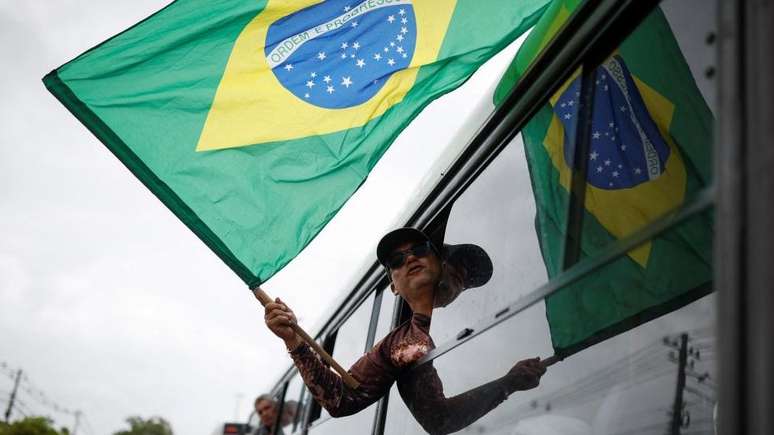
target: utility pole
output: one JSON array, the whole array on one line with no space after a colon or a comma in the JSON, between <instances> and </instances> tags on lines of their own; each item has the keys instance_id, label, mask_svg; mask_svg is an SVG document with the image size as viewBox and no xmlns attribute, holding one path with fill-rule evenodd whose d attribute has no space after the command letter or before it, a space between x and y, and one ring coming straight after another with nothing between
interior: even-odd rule
<instances>
[{"instance_id":1,"label":"utility pole","mask_svg":"<svg viewBox=\"0 0 774 435\"><path fill-rule=\"evenodd\" d=\"M5 413L5 423L8 424L14 403L18 388L21 378L22 374L22 370L20 368L17 372L13 389L11 393L8 406Z\"/></svg>"},{"instance_id":2,"label":"utility pole","mask_svg":"<svg viewBox=\"0 0 774 435\"><path fill-rule=\"evenodd\" d=\"M680 345L678 359L677 361L678 365L677 379L675 397L672 409L672 416L670 434L673 435L679 435L683 420L683 393L685 388L686 378L686 370L688 351L688 334L684 333L680 337Z\"/></svg>"},{"instance_id":3,"label":"utility pole","mask_svg":"<svg viewBox=\"0 0 774 435\"><path fill-rule=\"evenodd\" d=\"M82 413L80 410L76 410L74 414L75 416L75 421L74 426L72 431L72 435L76 435L80 424L80 420Z\"/></svg>"}]
</instances>

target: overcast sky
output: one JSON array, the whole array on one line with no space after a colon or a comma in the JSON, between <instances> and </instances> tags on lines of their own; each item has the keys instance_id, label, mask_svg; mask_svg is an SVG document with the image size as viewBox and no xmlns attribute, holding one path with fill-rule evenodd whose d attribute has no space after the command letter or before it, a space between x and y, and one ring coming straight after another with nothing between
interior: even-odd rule
<instances>
[{"instance_id":1,"label":"overcast sky","mask_svg":"<svg viewBox=\"0 0 774 435\"><path fill-rule=\"evenodd\" d=\"M87 417L82 429L87 433L109 434L124 426L123 419L130 415L167 417L177 434L210 433L226 420L246 420L253 397L271 386L290 363L279 340L270 335L262 323L262 312L242 282L154 197L95 138L46 91L40 80L46 73L167 4L166 0L87 0L23 1L0 0L0 120L0 360L13 369L23 368L28 380L22 385L35 387L60 406L82 410ZM273 295L282 296L294 307L304 325L312 332L340 293L347 291L364 267L374 261L373 249L380 235L400 220L421 180L432 181L440 174L439 154L447 163L456 149L445 147L457 133L454 128L427 128L461 123L473 109L471 102L494 82L514 53L513 47L494 64L487 66L444 104L432 104L384 157L360 191L308 249L264 287ZM25 392L20 396L25 412L52 416L58 424L72 427L73 417L55 411ZM0 372L0 405L4 410L13 381Z\"/></svg>"}]
</instances>

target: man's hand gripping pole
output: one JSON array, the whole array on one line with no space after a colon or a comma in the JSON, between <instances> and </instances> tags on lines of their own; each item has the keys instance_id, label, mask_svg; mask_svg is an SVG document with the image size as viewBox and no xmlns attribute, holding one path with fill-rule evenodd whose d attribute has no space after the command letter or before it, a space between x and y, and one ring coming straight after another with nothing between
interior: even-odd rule
<instances>
[{"instance_id":1,"label":"man's hand gripping pole","mask_svg":"<svg viewBox=\"0 0 774 435\"><path fill-rule=\"evenodd\" d=\"M340 375L344 383L349 387L356 390L359 386L359 382L353 377L341 366L310 336L297 324L293 323L291 327L298 336L307 344L314 349L316 353ZM265 306L274 300L259 287L257 287L252 290L255 296L263 306Z\"/></svg>"}]
</instances>

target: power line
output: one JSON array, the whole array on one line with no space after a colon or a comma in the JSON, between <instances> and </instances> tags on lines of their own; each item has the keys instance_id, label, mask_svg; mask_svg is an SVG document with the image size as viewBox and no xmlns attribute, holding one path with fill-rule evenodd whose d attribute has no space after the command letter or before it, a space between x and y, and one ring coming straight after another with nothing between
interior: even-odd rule
<instances>
[{"instance_id":1,"label":"power line","mask_svg":"<svg viewBox=\"0 0 774 435\"><path fill-rule=\"evenodd\" d=\"M32 415L44 415L41 413L33 412L30 406L14 396L18 393L23 393L39 404L55 412L71 416L76 418L75 430L77 430L79 420L86 417L82 411L69 408L61 405L57 402L49 398L43 390L35 385L26 373L22 373L21 369L15 370L8 364L4 361L0 361L0 371L6 375L16 373L15 384L9 404L6 414L6 422L8 422L8 418L12 409L19 411L25 417ZM24 408L25 413L20 409L19 404ZM93 429L90 433L93 435Z\"/></svg>"}]
</instances>

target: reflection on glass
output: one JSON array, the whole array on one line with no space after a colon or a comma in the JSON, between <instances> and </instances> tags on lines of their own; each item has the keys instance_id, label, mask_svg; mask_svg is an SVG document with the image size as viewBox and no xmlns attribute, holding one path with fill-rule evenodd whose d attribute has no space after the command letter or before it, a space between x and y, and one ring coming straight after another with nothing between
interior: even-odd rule
<instances>
[{"instance_id":1,"label":"reflection on glass","mask_svg":"<svg viewBox=\"0 0 774 435\"><path fill-rule=\"evenodd\" d=\"M682 370L686 379L680 421L683 432L713 434L716 379L713 307L715 302L714 295L709 295L683 308L584 350L549 368L538 389L516 393L503 403L467 428L463 433L493 434L577 434L666 433L672 423L671 416L676 393L678 373ZM543 304L538 304L434 361L447 395L459 394L505 372L514 361L529 356L551 354L550 331L538 321L546 313ZM412 419L397 391L393 391L388 411L386 435L411 435L428 433ZM683 334L688 335L684 361L680 362Z\"/></svg>"},{"instance_id":2,"label":"reflection on glass","mask_svg":"<svg viewBox=\"0 0 774 435\"><path fill-rule=\"evenodd\" d=\"M576 114L569 109L579 105L579 97L583 92L579 77L559 90L551 100L553 117L543 142L565 188L586 191L582 212L576 219L583 221L582 234L567 234L582 241L580 257L594 255L607 245L633 233L659 218L691 201L699 191L709 186L711 178L713 115L686 60L690 57L695 63L701 56L688 56L680 41L703 41L713 25L712 16L703 12L697 15L707 20L703 23L694 21L693 10L684 6L670 6L667 15L658 8L594 71L587 90L593 96L586 152L582 157L587 165L586 185L570 186L569 168L581 169L580 162L573 162L575 128ZM683 235L689 244L707 244L711 236L712 218L698 224L703 230ZM628 255L643 268L649 268L649 261L654 248L653 244L645 244ZM691 26L678 28L669 27L669 15L678 22L684 14L691 14ZM548 253L557 258L567 253ZM698 81L707 82L701 75Z\"/></svg>"}]
</instances>

